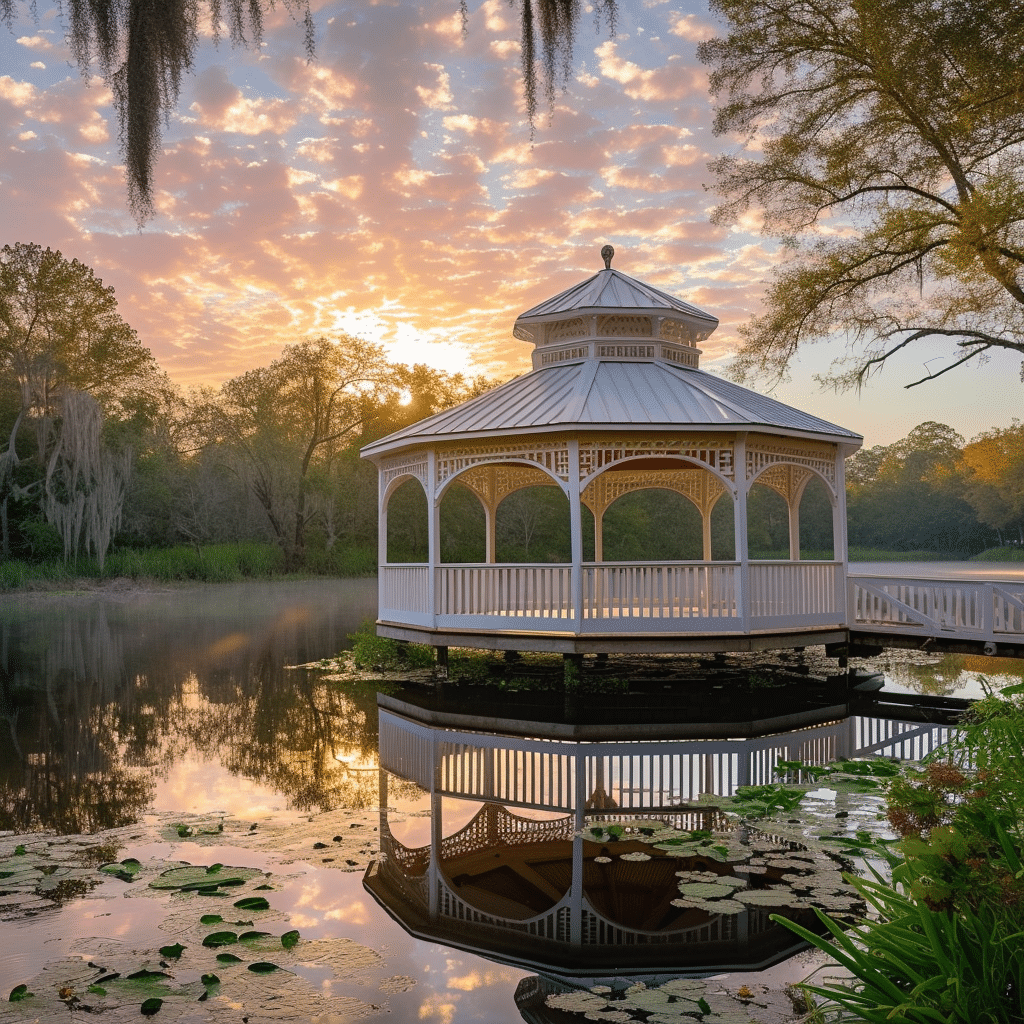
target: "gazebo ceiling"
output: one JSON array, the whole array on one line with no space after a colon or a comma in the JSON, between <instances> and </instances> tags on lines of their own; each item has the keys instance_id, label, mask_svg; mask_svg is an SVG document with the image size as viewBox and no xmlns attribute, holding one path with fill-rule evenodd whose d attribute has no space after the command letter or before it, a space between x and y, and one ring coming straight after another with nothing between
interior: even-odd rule
<instances>
[{"instance_id":1,"label":"gazebo ceiling","mask_svg":"<svg viewBox=\"0 0 1024 1024\"><path fill-rule=\"evenodd\" d=\"M468 402L425 419L363 448L363 453L371 457L418 444L465 441L472 438L585 430L706 430L719 431L756 430L859 445L862 439L858 434L706 372L660 361L628 362L590 359L534 370Z\"/></svg>"}]
</instances>

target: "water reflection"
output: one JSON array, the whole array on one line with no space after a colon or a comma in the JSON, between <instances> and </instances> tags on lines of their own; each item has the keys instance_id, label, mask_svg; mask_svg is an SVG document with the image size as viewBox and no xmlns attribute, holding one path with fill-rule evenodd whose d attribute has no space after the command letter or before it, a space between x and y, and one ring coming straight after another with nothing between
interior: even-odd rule
<instances>
[{"instance_id":1,"label":"water reflection","mask_svg":"<svg viewBox=\"0 0 1024 1024\"><path fill-rule=\"evenodd\" d=\"M375 606L374 580L256 586L231 585L116 598L64 597L5 598L0 612L0 830L52 829L62 834L87 833L134 822L147 808L159 809L158 788L172 773L189 772L192 800L202 802L204 789L215 790L222 801L232 778L241 777L281 795L295 810L320 810L340 804L362 808L376 803L377 783L335 758L339 751L373 757L376 749L374 688L338 689L318 674L287 667L335 653ZM233 811L232 807L214 805L197 809Z\"/></svg>"},{"instance_id":2,"label":"water reflection","mask_svg":"<svg viewBox=\"0 0 1024 1024\"><path fill-rule=\"evenodd\" d=\"M574 738L565 722L492 721L487 729L480 715L437 709L437 700L405 701L380 697L381 856L368 869L363 883L382 906L412 934L542 974L543 980L520 985L526 1019L545 1020L545 995L606 978L702 976L728 970L758 970L788 957L801 946L790 932L769 919L775 913L817 928L814 905L840 916L857 910L856 896L841 881L842 862L822 845L779 823L737 828L703 794L732 795L737 787L777 781L773 769L782 759L818 763L870 755L919 760L947 737L948 725L897 719L881 704L851 715L833 705L806 712L797 728L786 717L757 723L714 721L674 726L688 738L650 740L647 724L621 728L613 741ZM421 787L430 796L430 837L426 845L405 845L389 827L388 790L396 781ZM917 718L936 718L943 712L917 707Z\"/></svg>"}]
</instances>

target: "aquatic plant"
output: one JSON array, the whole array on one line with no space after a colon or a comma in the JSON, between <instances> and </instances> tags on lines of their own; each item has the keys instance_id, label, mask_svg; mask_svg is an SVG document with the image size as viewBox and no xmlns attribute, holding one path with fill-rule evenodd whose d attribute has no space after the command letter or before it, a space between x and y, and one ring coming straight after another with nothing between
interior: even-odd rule
<instances>
[{"instance_id":1,"label":"aquatic plant","mask_svg":"<svg viewBox=\"0 0 1024 1024\"><path fill-rule=\"evenodd\" d=\"M895 847L861 840L862 852L891 866L888 876L869 864L870 877L848 879L875 913L848 931L818 912L829 934L823 937L784 918L772 918L831 955L853 978L803 987L826 1002L819 1008L823 1020L877 1022L1003 1024L1024 1020L1024 959L1019 955L1024 938L1024 822L1021 811L1024 788L1024 685L982 700L945 746L935 753L923 770L891 782L888 792L888 819L901 838Z\"/></svg>"}]
</instances>

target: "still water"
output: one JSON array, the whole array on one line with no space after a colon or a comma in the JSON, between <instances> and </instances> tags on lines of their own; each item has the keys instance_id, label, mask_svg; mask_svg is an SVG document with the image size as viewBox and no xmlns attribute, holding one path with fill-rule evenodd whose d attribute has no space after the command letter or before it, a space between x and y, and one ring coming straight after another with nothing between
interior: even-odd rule
<instances>
[{"instance_id":1,"label":"still water","mask_svg":"<svg viewBox=\"0 0 1024 1024\"><path fill-rule=\"evenodd\" d=\"M578 913L585 872L597 905L616 906L607 884L630 893L640 884L589 863L602 851L574 848L573 819L618 787L601 807L663 817L698 792L756 781L740 767L795 754L809 758L879 752L913 757L942 734L929 724L835 726L828 688L814 702L805 693L788 711L802 718L793 739L748 738L764 756L721 742L730 731L717 728L718 748L659 750L659 778L623 774L642 752L591 749L589 767L548 767L550 778L579 778L582 790L563 797L494 790L500 777L526 779L524 767L489 775L492 789L429 788L437 766L415 768L412 749L437 750L418 726L379 747L376 686L335 683L322 672L298 667L334 654L375 611L376 580L214 586L94 595L23 595L0 598L0 996L26 982L64 992L56 1011L82 1006L92 980L81 965L159 963L158 949L176 940L201 952L176 962L176 983L193 984L214 959L197 930L200 910L218 909L215 895L182 896L148 886L177 862L259 868L273 891L267 925L287 982L240 983L198 1006L167 1000L161 1019L232 1020L289 1019L343 1021L361 1019L498 1022L521 1018L533 1020L583 1020L581 1016L547 1016L539 956L523 954L524 922L558 907L573 890ZM921 660L895 654L881 664L890 692L980 696L981 681L1020 680L1021 663L953 656ZM469 926L449 926L449 940L421 922L439 911L421 898L449 843L471 894L461 911L454 895L446 905ZM637 943L638 923L656 921L653 932L705 934L707 914L680 921L665 907L661 916L631 916L627 929ZM486 831L505 851L532 843L550 852L543 869L521 857L484 869ZM735 930L756 930L764 917L749 910L722 925L723 965L739 966ZM491 766L518 763L525 740L490 740L485 759ZM140 881L129 883L97 871L100 862L138 860ZM565 963L585 962L579 942L601 929L580 919L566 933L575 943ZM370 862L388 864L387 884L362 884ZM286 955L277 937L285 927L300 931L303 942ZM460 747L447 762L474 766L481 756ZM139 1018L126 1004L103 1006L110 1017ZM641 856L615 869L653 875ZM679 865L657 863L662 893ZM762 967L776 957L760 938L756 962ZM679 972L711 969L670 955ZM548 752L527 750L534 773ZM0 1021L25 1004L0 1003ZM42 1020L46 997L41 991L35 1013Z\"/></svg>"}]
</instances>

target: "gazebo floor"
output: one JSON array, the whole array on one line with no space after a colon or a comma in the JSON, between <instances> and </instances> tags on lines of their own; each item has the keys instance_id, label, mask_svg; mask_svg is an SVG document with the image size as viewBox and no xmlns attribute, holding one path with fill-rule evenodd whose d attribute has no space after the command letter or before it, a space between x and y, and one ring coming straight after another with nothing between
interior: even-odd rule
<instances>
[{"instance_id":1,"label":"gazebo floor","mask_svg":"<svg viewBox=\"0 0 1024 1024\"><path fill-rule=\"evenodd\" d=\"M740 634L688 632L612 632L577 634L565 631L442 629L378 620L376 626L378 635L392 639L443 647L460 647L490 650L511 650L570 654L691 653L745 652L801 648L815 645L847 643L849 630L841 625L755 631Z\"/></svg>"}]
</instances>

